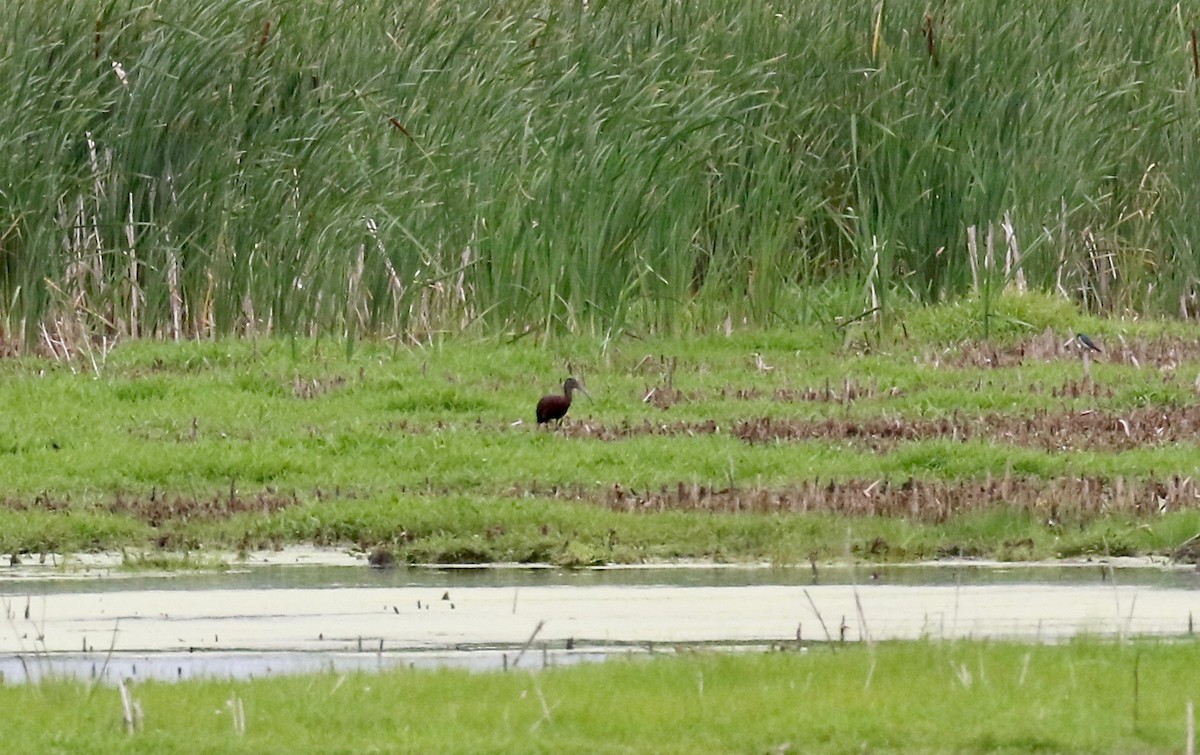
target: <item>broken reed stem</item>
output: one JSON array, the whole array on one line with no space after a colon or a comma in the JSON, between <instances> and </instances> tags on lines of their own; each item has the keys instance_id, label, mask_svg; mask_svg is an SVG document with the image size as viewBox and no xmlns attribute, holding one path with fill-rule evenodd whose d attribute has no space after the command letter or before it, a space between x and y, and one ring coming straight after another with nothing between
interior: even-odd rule
<instances>
[{"instance_id":1,"label":"broken reed stem","mask_svg":"<svg viewBox=\"0 0 1200 755\"><path fill-rule=\"evenodd\" d=\"M136 725L135 710L134 704L130 693L127 686L127 680L122 679L118 687L122 703L123 713L123 720L127 733L132 736L135 732Z\"/></svg>"},{"instance_id":2,"label":"broken reed stem","mask_svg":"<svg viewBox=\"0 0 1200 755\"><path fill-rule=\"evenodd\" d=\"M876 658L874 642L868 629L860 597L857 589L857 585L854 585L854 595L857 613L861 629L861 636L866 642L870 661L864 685L864 690L870 688L871 683L876 666Z\"/></svg>"},{"instance_id":3,"label":"broken reed stem","mask_svg":"<svg viewBox=\"0 0 1200 755\"><path fill-rule=\"evenodd\" d=\"M112 657L117 639L120 618L115 619L110 645L107 651L99 672L93 680L92 690L99 684L99 680L103 678Z\"/></svg>"},{"instance_id":4,"label":"broken reed stem","mask_svg":"<svg viewBox=\"0 0 1200 755\"><path fill-rule=\"evenodd\" d=\"M808 591L805 588L804 594L809 603L810 606L817 617L827 641L832 647L832 638L820 612Z\"/></svg>"},{"instance_id":5,"label":"broken reed stem","mask_svg":"<svg viewBox=\"0 0 1200 755\"><path fill-rule=\"evenodd\" d=\"M517 667L522 657L530 647L538 634L544 626L545 620L540 620L531 634L518 653L512 664L513 669Z\"/></svg>"},{"instance_id":6,"label":"broken reed stem","mask_svg":"<svg viewBox=\"0 0 1200 755\"><path fill-rule=\"evenodd\" d=\"M925 17L922 31L926 39L927 51L929 57L935 67L940 67L940 61L935 40L934 23L932 16L926 15Z\"/></svg>"},{"instance_id":7,"label":"broken reed stem","mask_svg":"<svg viewBox=\"0 0 1200 755\"><path fill-rule=\"evenodd\" d=\"M1195 730L1194 707L1193 701L1189 699L1186 704L1186 727L1185 750L1186 755L1195 755Z\"/></svg>"},{"instance_id":8,"label":"broken reed stem","mask_svg":"<svg viewBox=\"0 0 1200 755\"><path fill-rule=\"evenodd\" d=\"M235 732L239 735L245 735L245 719L244 706L240 697L234 692L229 702L232 714L233 724Z\"/></svg>"},{"instance_id":9,"label":"broken reed stem","mask_svg":"<svg viewBox=\"0 0 1200 755\"><path fill-rule=\"evenodd\" d=\"M537 730L543 723L552 722L551 711L538 682L536 675L531 672L530 677L532 685L540 703L542 710L542 716L530 726L530 731L532 732Z\"/></svg>"},{"instance_id":10,"label":"broken reed stem","mask_svg":"<svg viewBox=\"0 0 1200 755\"><path fill-rule=\"evenodd\" d=\"M1133 709L1132 713L1133 723L1133 732L1138 732L1138 721L1140 688L1140 663L1141 649L1139 648L1135 654L1133 669Z\"/></svg>"},{"instance_id":11,"label":"broken reed stem","mask_svg":"<svg viewBox=\"0 0 1200 755\"><path fill-rule=\"evenodd\" d=\"M1197 33L1195 29L1192 29L1190 34L1191 40L1191 48L1193 63L1193 77L1200 80L1200 48L1198 48Z\"/></svg>"}]
</instances>

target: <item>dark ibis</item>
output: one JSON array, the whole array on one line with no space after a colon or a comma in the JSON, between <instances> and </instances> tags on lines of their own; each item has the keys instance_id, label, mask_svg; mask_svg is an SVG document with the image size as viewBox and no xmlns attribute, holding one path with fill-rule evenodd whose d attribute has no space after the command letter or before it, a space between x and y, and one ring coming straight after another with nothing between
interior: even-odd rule
<instances>
[{"instance_id":1,"label":"dark ibis","mask_svg":"<svg viewBox=\"0 0 1200 755\"><path fill-rule=\"evenodd\" d=\"M1082 350L1102 353L1101 349L1085 334L1081 333L1077 333L1076 338Z\"/></svg>"},{"instance_id":2,"label":"dark ibis","mask_svg":"<svg viewBox=\"0 0 1200 755\"><path fill-rule=\"evenodd\" d=\"M544 396L538 401L536 409L537 424L541 425L553 421L560 425L571 405L573 391L578 390L586 395L590 395L574 377L569 377L563 382L563 395L553 394Z\"/></svg>"}]
</instances>

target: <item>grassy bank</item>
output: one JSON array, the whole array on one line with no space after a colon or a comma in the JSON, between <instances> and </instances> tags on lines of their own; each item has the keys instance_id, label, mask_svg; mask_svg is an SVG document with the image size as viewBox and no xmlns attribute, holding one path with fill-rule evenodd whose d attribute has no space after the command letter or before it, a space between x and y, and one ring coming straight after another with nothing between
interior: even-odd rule
<instances>
[{"instance_id":1,"label":"grassy bank","mask_svg":"<svg viewBox=\"0 0 1200 755\"><path fill-rule=\"evenodd\" d=\"M297 5L258 0L29 4L0 2L10 36L26 41L0 59L0 253L0 318L11 345L80 349L88 336L335 333L582 332L604 335L717 329L722 323L827 322L872 311L884 328L906 300L937 301L973 290L989 301L1010 282L1063 293L1092 311L1195 313L1198 139L1193 10L1124 0L1072 3L799 3L783 8L710 0L679 7L657 2L511 3ZM982 334L993 326L986 304L976 322Z\"/></svg>"},{"instance_id":2,"label":"grassy bank","mask_svg":"<svg viewBox=\"0 0 1200 755\"><path fill-rule=\"evenodd\" d=\"M126 734L117 690L68 682L0 688L0 702L23 713L8 723L8 737L25 748L62 751L385 752L848 752L1179 752L1185 740L1187 703L1195 698L1195 670L1200 659L1195 642L1112 644L1084 640L1059 646L1030 646L999 643L916 643L814 648L801 652L637 659L526 674L409 671L232 681L133 684L130 693L141 715L134 733Z\"/></svg>"},{"instance_id":3,"label":"grassy bank","mask_svg":"<svg viewBox=\"0 0 1200 755\"><path fill-rule=\"evenodd\" d=\"M956 306L914 311L905 324L915 340L845 349L830 331L798 328L689 339L570 340L552 348L482 339L456 339L425 348L372 343L268 339L172 344L141 341L73 360L30 358L0 362L0 501L0 553L123 547L252 549L301 542L391 550L400 558L422 561L549 561L571 564L695 557L799 562L854 554L878 560L964 555L1010 558L1150 554L1196 557L1184 544L1198 532L1195 376L1200 369L1200 343L1174 326L1082 320L1068 310L1018 299L1008 305L1026 324L993 342L945 341L938 334L955 318ZM563 428L535 428L532 404L570 372L582 377L592 396L578 398ZM1065 316L1069 325L1088 329L1106 350L1085 365L1066 332L1042 332Z\"/></svg>"}]
</instances>

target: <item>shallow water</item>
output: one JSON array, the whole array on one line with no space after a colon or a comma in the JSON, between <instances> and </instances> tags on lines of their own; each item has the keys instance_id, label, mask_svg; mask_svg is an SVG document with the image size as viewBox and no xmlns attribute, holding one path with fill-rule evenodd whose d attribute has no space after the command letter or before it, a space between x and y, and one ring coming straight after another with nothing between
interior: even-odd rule
<instances>
[{"instance_id":1,"label":"shallow water","mask_svg":"<svg viewBox=\"0 0 1200 755\"><path fill-rule=\"evenodd\" d=\"M861 566L830 565L777 567L760 564L687 564L601 567L580 569L517 565L368 568L361 558L333 552L306 560L283 557L261 562L229 561L222 570L156 572L124 569L114 559L97 564L27 564L0 569L0 595L137 590L253 589L440 586L489 587L536 586L650 586L705 587L771 585L846 585L855 584L934 585L1035 584L1091 585L1113 581L1118 584L1154 587L1200 588L1200 570L1134 558L1044 563L1014 563L969 560Z\"/></svg>"},{"instance_id":2,"label":"shallow water","mask_svg":"<svg viewBox=\"0 0 1200 755\"><path fill-rule=\"evenodd\" d=\"M0 671L7 682L60 675L105 679L140 678L242 677L324 670L369 670L397 666L462 666L475 669L540 666L598 660L632 652L670 652L686 646L799 647L821 642L878 639L989 637L1050 641L1080 635L1186 635L1200 612L1200 575L1195 570L1130 562L1036 565L958 563L861 568L673 567L566 570L546 568L423 568L371 569L351 558L328 563L236 567L221 573L130 574L101 565L65 571L39 565L15 567L0 575L0 599L8 619L0 629Z\"/></svg>"}]
</instances>

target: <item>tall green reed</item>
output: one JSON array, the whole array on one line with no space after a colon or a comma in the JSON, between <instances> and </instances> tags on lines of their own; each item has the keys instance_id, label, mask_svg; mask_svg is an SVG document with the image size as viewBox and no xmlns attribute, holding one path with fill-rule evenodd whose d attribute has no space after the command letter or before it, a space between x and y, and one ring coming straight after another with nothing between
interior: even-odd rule
<instances>
[{"instance_id":1,"label":"tall green reed","mask_svg":"<svg viewBox=\"0 0 1200 755\"><path fill-rule=\"evenodd\" d=\"M264 332L422 338L469 329L547 335L563 331L642 332L772 323L795 315L794 298L808 296L811 317L867 318L884 331L896 298L934 301L977 292L986 333L989 301L1008 285L1057 290L1095 312L1168 312L1196 316L1200 265L1196 253L1200 130L1190 40L1198 15L1182 6L1147 8L1131 0L1048 2L745 5L728 0L678 4L651 2L393 4L376 0L345 6L252 0L30 4L0 0L8 43L0 57L0 319L9 337L64 352L94 338ZM812 295L830 282L850 283L858 298Z\"/></svg>"}]
</instances>

